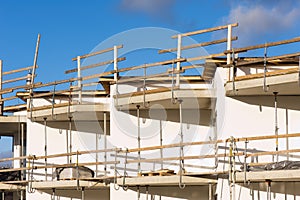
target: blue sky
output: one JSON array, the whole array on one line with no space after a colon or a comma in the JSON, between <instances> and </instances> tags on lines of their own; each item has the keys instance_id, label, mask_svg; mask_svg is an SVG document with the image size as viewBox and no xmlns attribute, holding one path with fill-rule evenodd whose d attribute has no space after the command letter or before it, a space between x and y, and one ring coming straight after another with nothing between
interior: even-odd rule
<instances>
[{"instance_id":1,"label":"blue sky","mask_svg":"<svg viewBox=\"0 0 300 200\"><path fill-rule=\"evenodd\" d=\"M0 57L4 62L4 71L32 65L36 39L38 33L42 34L38 64L39 68L37 80L45 82L65 78L64 71L74 67L75 63L71 61L72 57L90 52L100 42L117 33L135 28L146 27L160 27L172 29L181 32L191 31L234 22L241 23L237 31L240 41L235 45L239 46L291 38L299 35L299 20L300 10L299 1L293 0L280 0L276 1L268 0L244 0L240 1L234 0L230 1L222 0L201 1L197 0L112 0L108 1L92 0L42 0L32 0L22 1L14 0L6 1L2 0L0 4ZM209 35L211 39L217 35Z\"/></svg>"},{"instance_id":2,"label":"blue sky","mask_svg":"<svg viewBox=\"0 0 300 200\"><path fill-rule=\"evenodd\" d=\"M3 158L12 157L12 150L13 146L12 148L13 142L12 137L2 136L0 139L0 158ZM0 167L6 167L10 166L12 162L0 162Z\"/></svg>"}]
</instances>

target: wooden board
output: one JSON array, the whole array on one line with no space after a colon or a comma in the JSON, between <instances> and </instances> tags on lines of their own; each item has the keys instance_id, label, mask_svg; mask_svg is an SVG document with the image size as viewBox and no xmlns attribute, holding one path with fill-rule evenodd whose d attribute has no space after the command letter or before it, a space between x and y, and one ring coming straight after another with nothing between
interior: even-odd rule
<instances>
[{"instance_id":1,"label":"wooden board","mask_svg":"<svg viewBox=\"0 0 300 200\"><path fill-rule=\"evenodd\" d=\"M241 48L236 48L231 50L227 50L223 52L226 54L231 53L238 53L245 52L249 50L252 50L262 48L276 46L286 44L297 42L300 42L300 37L296 37L296 38L286 40L276 41L278 42L273 42L262 44L255 45Z\"/></svg>"},{"instance_id":2,"label":"wooden board","mask_svg":"<svg viewBox=\"0 0 300 200\"><path fill-rule=\"evenodd\" d=\"M82 55L80 56L81 60L83 58L85 58L93 56L104 53L111 51L115 50L114 49L114 47L110 47L112 48L109 48L95 52L90 53L88 54ZM123 45L119 45L118 44L117 49L122 48L123 48ZM76 61L77 59L77 57L73 58L72 57L72 61Z\"/></svg>"},{"instance_id":3,"label":"wooden board","mask_svg":"<svg viewBox=\"0 0 300 200\"><path fill-rule=\"evenodd\" d=\"M181 37L196 35L196 34L200 34L210 32L216 31L224 29L227 29L229 25L231 25L233 27L237 27L238 25L238 23L233 23L235 24L230 24L221 26L214 27L200 30L184 33L172 36L172 38L177 38L178 36L179 35L183 36Z\"/></svg>"},{"instance_id":4,"label":"wooden board","mask_svg":"<svg viewBox=\"0 0 300 200\"><path fill-rule=\"evenodd\" d=\"M199 47L203 47L215 44L219 44L222 43L227 42L227 38L225 38L221 39L212 41L206 42L195 44L190 45L181 47L181 50L185 50ZM167 49L159 50L158 53L160 54L162 53L173 52L177 51L177 48L169 48L171 49ZM231 40L234 41L238 39L238 37L236 36L234 37L232 37Z\"/></svg>"},{"instance_id":5,"label":"wooden board","mask_svg":"<svg viewBox=\"0 0 300 200\"><path fill-rule=\"evenodd\" d=\"M263 65L265 60L267 61L267 65L278 65L287 66L292 64L297 65L299 64L299 60L300 52L295 52L297 53L285 54L277 56L268 57L265 59L262 57L256 57L242 58L238 58L237 62L235 66L238 67L253 67L253 68L259 64ZM222 65L222 67L227 68L233 67L232 66L232 64L225 64L227 65Z\"/></svg>"},{"instance_id":6,"label":"wooden board","mask_svg":"<svg viewBox=\"0 0 300 200\"><path fill-rule=\"evenodd\" d=\"M16 78L3 81L2 84L5 84L19 81L24 80L25 80L29 77L32 78L32 75L28 76L27 75L25 76ZM35 74L34 76L36 76Z\"/></svg>"},{"instance_id":7,"label":"wooden board","mask_svg":"<svg viewBox=\"0 0 300 200\"><path fill-rule=\"evenodd\" d=\"M13 105L4 107L3 111L6 112L14 112L26 109L27 105L25 104L21 104L19 105Z\"/></svg>"},{"instance_id":8,"label":"wooden board","mask_svg":"<svg viewBox=\"0 0 300 200\"><path fill-rule=\"evenodd\" d=\"M29 67L22 68L9 71L5 72L3 72L3 75L6 75L20 72L30 70L34 67L33 66L29 66ZM38 66L35 67L38 68Z\"/></svg>"},{"instance_id":9,"label":"wooden board","mask_svg":"<svg viewBox=\"0 0 300 200\"><path fill-rule=\"evenodd\" d=\"M108 60L110 61L106 61L93 64L85 66L80 67L80 70L84 70L93 68L101 66L110 64L114 63L114 60ZM75 69L72 69L65 71L65 74L74 73L72 72L77 72L78 70L78 68L73 68ZM122 58L118 58L117 61L118 62L126 60L126 58L124 57L120 57Z\"/></svg>"},{"instance_id":10,"label":"wooden board","mask_svg":"<svg viewBox=\"0 0 300 200\"><path fill-rule=\"evenodd\" d=\"M270 72L266 72L266 77L276 76L289 74L293 73L297 73L299 72L299 68L288 68L290 69L277 70ZM264 77L264 73L256 73L258 74L253 74L241 76L235 77L235 81L249 80L250 79L262 78Z\"/></svg>"}]
</instances>

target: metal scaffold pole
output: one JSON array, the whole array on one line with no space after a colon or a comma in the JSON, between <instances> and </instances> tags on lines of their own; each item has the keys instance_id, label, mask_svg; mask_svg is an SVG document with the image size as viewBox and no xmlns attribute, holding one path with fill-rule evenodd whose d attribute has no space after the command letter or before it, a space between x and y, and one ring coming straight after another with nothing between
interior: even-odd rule
<instances>
[{"instance_id":1,"label":"metal scaffold pole","mask_svg":"<svg viewBox=\"0 0 300 200\"><path fill-rule=\"evenodd\" d=\"M82 89L81 74L81 57L79 56L77 56L77 65L78 81L78 87L79 89L78 94L78 98L80 105L82 102Z\"/></svg>"},{"instance_id":2,"label":"metal scaffold pole","mask_svg":"<svg viewBox=\"0 0 300 200\"><path fill-rule=\"evenodd\" d=\"M271 200L272 199L271 196L272 196L271 193L271 182L269 181L266 182L267 186L267 200Z\"/></svg>"},{"instance_id":3,"label":"metal scaffold pole","mask_svg":"<svg viewBox=\"0 0 300 200\"><path fill-rule=\"evenodd\" d=\"M21 123L21 138L20 136L21 140L20 138L21 142L21 155L20 155L21 157L24 156L25 153L24 152L25 149L24 145L25 131L25 127L24 129L25 124L23 123ZM24 167L25 167L25 159L21 159L23 160L19 160L21 161L21 165L19 166ZM26 173L25 171L21 171L21 180L25 179L24 178L25 173Z\"/></svg>"},{"instance_id":4,"label":"metal scaffold pole","mask_svg":"<svg viewBox=\"0 0 300 200\"><path fill-rule=\"evenodd\" d=\"M243 164L244 168L244 185L246 185L247 181L247 167L248 169L247 162L247 154L248 142L246 139L245 143L244 156L244 166Z\"/></svg>"},{"instance_id":5,"label":"metal scaffold pole","mask_svg":"<svg viewBox=\"0 0 300 200\"><path fill-rule=\"evenodd\" d=\"M231 41L232 35L232 25L228 25L227 30L228 28L227 32L228 30L227 35L227 50L231 50L232 46L232 39ZM227 63L228 65L231 64L231 55L229 52L227 55ZM227 74L228 72L227 77L228 81L230 81L231 77L230 78L231 74L231 68L228 68Z\"/></svg>"},{"instance_id":6,"label":"metal scaffold pole","mask_svg":"<svg viewBox=\"0 0 300 200\"><path fill-rule=\"evenodd\" d=\"M96 133L95 143L96 147L96 153L95 157L96 155L95 161L96 159L96 163L98 163L98 159L99 153L98 152L99 148L99 144L98 143L100 138L99 134L100 135L98 131ZM99 176L98 175L98 164L96 164L95 177Z\"/></svg>"},{"instance_id":7,"label":"metal scaffold pole","mask_svg":"<svg viewBox=\"0 0 300 200\"><path fill-rule=\"evenodd\" d=\"M67 162L69 165L70 161L69 156L70 158L69 152L70 154L69 149L69 130L66 130L66 144L67 158Z\"/></svg>"},{"instance_id":8,"label":"metal scaffold pole","mask_svg":"<svg viewBox=\"0 0 300 200\"><path fill-rule=\"evenodd\" d=\"M182 102L183 102L182 100L178 100L179 104L179 109L180 125L180 153L179 151L180 157L179 164L180 168L179 173L180 173L179 182L179 187L180 189L184 189L185 188L185 184L184 184L182 179L183 175L184 171L185 173L184 160L183 158L184 156L183 138L183 124L182 107Z\"/></svg>"},{"instance_id":9,"label":"metal scaffold pole","mask_svg":"<svg viewBox=\"0 0 300 200\"><path fill-rule=\"evenodd\" d=\"M118 74L119 76L118 69L118 50L117 46L114 46L114 63L113 61L114 67L115 73L114 73L115 89L115 97L116 95L115 104L116 108L118 105Z\"/></svg>"},{"instance_id":10,"label":"metal scaffold pole","mask_svg":"<svg viewBox=\"0 0 300 200\"><path fill-rule=\"evenodd\" d=\"M37 66L37 62L39 50L40 40L41 35L39 34L38 34L36 46L33 65L31 76L30 85L33 86L34 82L35 72ZM30 95L29 101L30 113L30 119L32 119L32 109L33 105L32 98L33 92L33 88L32 86L29 91Z\"/></svg>"},{"instance_id":11,"label":"metal scaffold pole","mask_svg":"<svg viewBox=\"0 0 300 200\"><path fill-rule=\"evenodd\" d=\"M279 146L278 142L279 144L278 137L278 128L279 130L278 125L278 105L277 98L278 92L273 92L274 96L274 100L275 116L275 128L276 144L276 149L274 150L278 151L279 150L278 146ZM279 158L279 154L276 154L276 162L278 162Z\"/></svg>"},{"instance_id":12,"label":"metal scaffold pole","mask_svg":"<svg viewBox=\"0 0 300 200\"><path fill-rule=\"evenodd\" d=\"M164 145L163 144L163 131L162 127L163 129L162 124L162 120L160 120L160 146ZM164 169L163 164L163 148L161 148L160 151L160 156L162 160L161 161L161 169ZM155 196L151 195L151 200L156 198L155 197ZM159 200L161 200L161 196L159 196Z\"/></svg>"},{"instance_id":13,"label":"metal scaffold pole","mask_svg":"<svg viewBox=\"0 0 300 200\"><path fill-rule=\"evenodd\" d=\"M45 157L44 162L45 160L45 167L46 165L45 170L45 179L47 182L47 153L48 155L47 146L47 142L48 144L47 139L48 139L47 136L47 118L44 118L44 144L45 142L44 147L44 153Z\"/></svg>"},{"instance_id":14,"label":"metal scaffold pole","mask_svg":"<svg viewBox=\"0 0 300 200\"><path fill-rule=\"evenodd\" d=\"M148 200L149 193L148 186L146 186L146 200ZM152 200L152 199L151 198L151 200Z\"/></svg>"},{"instance_id":15,"label":"metal scaffold pole","mask_svg":"<svg viewBox=\"0 0 300 200\"><path fill-rule=\"evenodd\" d=\"M70 90L68 98L68 112L67 112L69 120L69 126L67 131L66 129L66 150L68 155L67 156L67 162L69 165L70 161L70 157L69 152L70 154L69 147L69 133L71 130L71 126L70 121L72 117L71 112L70 114L71 107L71 103L72 99L71 94L71 90ZM70 82L70 88L72 88L72 82Z\"/></svg>"},{"instance_id":16,"label":"metal scaffold pole","mask_svg":"<svg viewBox=\"0 0 300 200\"><path fill-rule=\"evenodd\" d=\"M264 92L267 92L268 90L267 81L266 83L267 68L267 47L265 44L264 55L264 73L263 82L264 80L263 84L263 88Z\"/></svg>"},{"instance_id":17,"label":"metal scaffold pole","mask_svg":"<svg viewBox=\"0 0 300 200\"><path fill-rule=\"evenodd\" d=\"M212 185L210 182L209 187L209 195L208 193L209 197L209 200L213 200L213 194Z\"/></svg>"},{"instance_id":18,"label":"metal scaffold pole","mask_svg":"<svg viewBox=\"0 0 300 200\"><path fill-rule=\"evenodd\" d=\"M180 59L181 57L181 53L182 39L182 35L179 34L177 40L178 38L177 45L177 59ZM179 87L180 83L180 75L178 72L176 75L176 86ZM176 66L176 70L179 71L180 71L181 67L181 65L180 61L178 61Z\"/></svg>"},{"instance_id":19,"label":"metal scaffold pole","mask_svg":"<svg viewBox=\"0 0 300 200\"><path fill-rule=\"evenodd\" d=\"M108 113L104 112L104 150L105 148L104 157L104 164L105 162L104 167L104 174L106 177L107 173L107 150L106 152L107 148L107 114Z\"/></svg>"},{"instance_id":20,"label":"metal scaffold pole","mask_svg":"<svg viewBox=\"0 0 300 200\"><path fill-rule=\"evenodd\" d=\"M137 186L137 200L140 200L140 188L141 187Z\"/></svg>"},{"instance_id":21,"label":"metal scaffold pole","mask_svg":"<svg viewBox=\"0 0 300 200\"><path fill-rule=\"evenodd\" d=\"M229 176L230 196L230 200L233 200L237 199L235 197L235 163L234 146L234 139L231 135L230 141L229 158Z\"/></svg>"},{"instance_id":22,"label":"metal scaffold pole","mask_svg":"<svg viewBox=\"0 0 300 200\"><path fill-rule=\"evenodd\" d=\"M39 51L40 39L41 35L39 33L38 36L36 46L34 59L32 72L31 83L32 85L34 82L35 72L37 64L38 55Z\"/></svg>"},{"instance_id":23,"label":"metal scaffold pole","mask_svg":"<svg viewBox=\"0 0 300 200\"><path fill-rule=\"evenodd\" d=\"M160 146L164 145L163 144L163 140L162 125L162 120L160 120ZM160 151L160 156L162 160L161 161L161 169L163 169L163 148L161 148Z\"/></svg>"},{"instance_id":24,"label":"metal scaffold pole","mask_svg":"<svg viewBox=\"0 0 300 200\"><path fill-rule=\"evenodd\" d=\"M55 200L56 192L55 194L56 191L54 187L52 190L52 200Z\"/></svg>"},{"instance_id":25,"label":"metal scaffold pole","mask_svg":"<svg viewBox=\"0 0 300 200\"><path fill-rule=\"evenodd\" d=\"M288 136L289 132L289 120L288 113L288 109L286 109L286 136L287 134L286 141L286 149L288 152L289 148L289 140ZM287 160L289 160L289 154L287 151L287 155L285 156L287 156Z\"/></svg>"},{"instance_id":26,"label":"metal scaffold pole","mask_svg":"<svg viewBox=\"0 0 300 200\"><path fill-rule=\"evenodd\" d=\"M82 187L81 192L81 200L84 200L85 198L85 189L86 188Z\"/></svg>"},{"instance_id":27,"label":"metal scaffold pole","mask_svg":"<svg viewBox=\"0 0 300 200\"><path fill-rule=\"evenodd\" d=\"M114 73L114 81L117 81L118 77L118 71L117 73L118 69L118 47L116 46L115 45L113 49L114 53L114 62L113 60L114 67L114 71L115 69L116 73Z\"/></svg>"},{"instance_id":28,"label":"metal scaffold pole","mask_svg":"<svg viewBox=\"0 0 300 200\"><path fill-rule=\"evenodd\" d=\"M69 117L69 141L70 139L69 144L69 153L72 153L72 139L73 141L72 136L72 117ZM69 159L69 163L72 163L72 155L70 155Z\"/></svg>"},{"instance_id":29,"label":"metal scaffold pole","mask_svg":"<svg viewBox=\"0 0 300 200\"><path fill-rule=\"evenodd\" d=\"M22 189L20 192L20 200L24 200L24 191Z\"/></svg>"},{"instance_id":30,"label":"metal scaffold pole","mask_svg":"<svg viewBox=\"0 0 300 200\"><path fill-rule=\"evenodd\" d=\"M21 145L21 149L20 153L21 152L20 156L23 157L25 154L25 147L24 143L25 133L25 126L24 128L25 124L23 123L20 124L21 128L21 132L20 141ZM26 167L25 163L26 165L25 159L21 159L20 162L21 169L22 168ZM21 180L23 181L25 177L26 173L25 169L24 171L23 169L21 172ZM20 199L23 200L25 195L23 194L25 194L23 190L21 190L20 195Z\"/></svg>"},{"instance_id":31,"label":"metal scaffold pole","mask_svg":"<svg viewBox=\"0 0 300 200\"><path fill-rule=\"evenodd\" d=\"M135 106L137 107L137 119L138 129L137 133L138 133L137 137L138 145L138 149L142 148L141 147L141 143L140 132L140 105ZM139 149L138 154L138 173L141 173L141 162L140 164L141 156L141 152Z\"/></svg>"}]
</instances>

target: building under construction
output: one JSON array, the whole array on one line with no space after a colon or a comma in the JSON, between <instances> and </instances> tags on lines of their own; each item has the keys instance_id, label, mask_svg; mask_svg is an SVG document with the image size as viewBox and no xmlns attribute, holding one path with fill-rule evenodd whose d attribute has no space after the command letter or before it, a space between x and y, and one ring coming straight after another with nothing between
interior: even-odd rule
<instances>
[{"instance_id":1,"label":"building under construction","mask_svg":"<svg viewBox=\"0 0 300 200\"><path fill-rule=\"evenodd\" d=\"M9 70L4 61L0 61L0 136L12 138L13 157L0 158L0 164L4 163L0 170L0 189L1 199L23 200L28 199L87 199L175 199L202 200L225 199L231 200L244 199L300 199L300 153L298 143L300 138L299 121L300 117L298 100L300 93L299 52L290 52L290 45L299 45L300 37L250 46L235 48L234 42L239 39L233 33L237 23L190 32L177 34L161 40L171 39L178 45L168 49L162 45L154 57L163 59L154 62L128 65L129 58L123 57L122 49L126 48L126 44L121 43L72 58L75 66L64 72L67 78L44 83L34 81L40 67L37 62L40 39L39 35L37 41L33 66ZM217 32L226 37L204 42L200 37ZM213 48L214 52L200 54L198 48ZM186 41L194 36L198 42L192 44Z\"/></svg>"}]
</instances>

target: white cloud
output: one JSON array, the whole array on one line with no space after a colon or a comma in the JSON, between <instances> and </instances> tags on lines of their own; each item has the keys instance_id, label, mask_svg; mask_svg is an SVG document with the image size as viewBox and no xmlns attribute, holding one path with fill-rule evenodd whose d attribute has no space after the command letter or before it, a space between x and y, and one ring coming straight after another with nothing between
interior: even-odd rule
<instances>
[{"instance_id":1,"label":"white cloud","mask_svg":"<svg viewBox=\"0 0 300 200\"><path fill-rule=\"evenodd\" d=\"M225 18L225 21L231 23L235 22L239 22L239 26L236 30L236 32L239 37L239 43L244 45L248 45L254 41L259 41L258 37L267 39L266 37L272 34L275 35L296 27L296 25L300 16L300 8L298 3L291 0L287 0L285 1L278 1L272 4L261 3L261 1L255 1L255 4L248 3L252 1L245 1L241 4L232 7L230 11L229 16Z\"/></svg>"}]
</instances>

